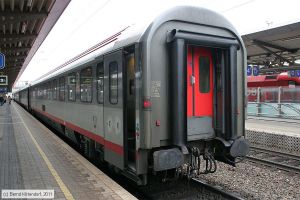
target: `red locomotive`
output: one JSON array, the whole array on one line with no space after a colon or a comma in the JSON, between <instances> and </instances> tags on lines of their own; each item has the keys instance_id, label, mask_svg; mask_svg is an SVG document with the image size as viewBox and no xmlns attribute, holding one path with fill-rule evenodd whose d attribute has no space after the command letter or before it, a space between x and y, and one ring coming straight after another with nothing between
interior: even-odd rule
<instances>
[{"instance_id":1,"label":"red locomotive","mask_svg":"<svg viewBox=\"0 0 300 200\"><path fill-rule=\"evenodd\" d=\"M284 72L280 74L265 75L255 76L247 76L248 96L248 102L257 102L258 88L260 88L260 102L278 102L279 99L281 103L282 102L300 103L300 77L291 77L288 72ZM280 100L279 97L279 92L280 94Z\"/></svg>"}]
</instances>

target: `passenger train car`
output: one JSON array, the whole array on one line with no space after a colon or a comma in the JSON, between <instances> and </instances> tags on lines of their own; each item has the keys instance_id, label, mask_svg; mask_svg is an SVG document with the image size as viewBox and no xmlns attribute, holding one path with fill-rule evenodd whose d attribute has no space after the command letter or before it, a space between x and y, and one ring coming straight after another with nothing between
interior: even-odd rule
<instances>
[{"instance_id":1,"label":"passenger train car","mask_svg":"<svg viewBox=\"0 0 300 200\"><path fill-rule=\"evenodd\" d=\"M217 13L201 8L184 6L174 8L165 12L139 32L133 27L129 27L100 43L59 67L58 70L44 77L30 86L15 93L15 99L28 110L38 116L79 145L88 157L103 161L138 184L147 184L147 178L149 174L185 175L190 177L202 173L210 173L216 170L216 159L235 166L235 159L246 155L250 147L244 137L245 101L245 82L246 52L242 39L230 23ZM206 169L200 172L200 161L206 162Z\"/></svg>"}]
</instances>

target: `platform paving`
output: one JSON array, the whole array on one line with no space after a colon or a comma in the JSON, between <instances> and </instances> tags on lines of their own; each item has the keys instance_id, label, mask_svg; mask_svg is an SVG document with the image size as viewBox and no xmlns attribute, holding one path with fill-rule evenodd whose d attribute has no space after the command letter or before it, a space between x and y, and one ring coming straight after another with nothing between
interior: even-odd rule
<instances>
[{"instance_id":1,"label":"platform paving","mask_svg":"<svg viewBox=\"0 0 300 200\"><path fill-rule=\"evenodd\" d=\"M300 137L300 120L283 119L271 118L248 118L250 119L246 120L246 124L245 126L247 130L264 131L276 134L278 134L296 137Z\"/></svg>"},{"instance_id":2,"label":"platform paving","mask_svg":"<svg viewBox=\"0 0 300 200\"><path fill-rule=\"evenodd\" d=\"M88 199L92 200L101 199L137 199L107 176L68 145L28 113L16 103L12 103L11 105L7 104L0 106L0 189L54 189L55 193L55 199Z\"/></svg>"}]
</instances>

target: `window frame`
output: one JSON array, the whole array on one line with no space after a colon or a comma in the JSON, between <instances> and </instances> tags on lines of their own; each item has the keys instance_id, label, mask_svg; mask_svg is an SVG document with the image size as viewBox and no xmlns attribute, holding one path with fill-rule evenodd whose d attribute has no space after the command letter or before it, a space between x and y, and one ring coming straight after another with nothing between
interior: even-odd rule
<instances>
[{"instance_id":1,"label":"window frame","mask_svg":"<svg viewBox=\"0 0 300 200\"><path fill-rule=\"evenodd\" d=\"M52 81L48 81L47 83L48 87L48 100L52 100L53 96L52 98L53 95L52 86Z\"/></svg>"},{"instance_id":2,"label":"window frame","mask_svg":"<svg viewBox=\"0 0 300 200\"><path fill-rule=\"evenodd\" d=\"M97 62L96 71L96 82L97 96L97 100L98 104L103 104L104 102L104 62L102 61L98 63ZM101 79L102 81L102 90L101 90L103 94L101 100L100 97L100 91L99 89L100 85L99 83ZM100 71L102 71L102 77L98 76L100 75ZM102 68L102 70L99 69Z\"/></svg>"},{"instance_id":3,"label":"window frame","mask_svg":"<svg viewBox=\"0 0 300 200\"><path fill-rule=\"evenodd\" d=\"M58 100L57 96L58 98L58 79L54 79L53 82L53 97L52 95L53 99L52 97L53 100Z\"/></svg>"},{"instance_id":4,"label":"window frame","mask_svg":"<svg viewBox=\"0 0 300 200\"><path fill-rule=\"evenodd\" d=\"M73 73L69 73L67 76L67 91L68 101L70 101L75 102L76 100L76 87L77 85L76 72L71 72ZM74 76L75 82L75 84L73 90L74 96L73 94L74 99L70 99L70 86L72 85L69 85L69 78L70 76Z\"/></svg>"},{"instance_id":5,"label":"window frame","mask_svg":"<svg viewBox=\"0 0 300 200\"><path fill-rule=\"evenodd\" d=\"M64 76L60 77L59 77L58 81L59 85L58 83L59 87L59 88L58 92L59 90L58 100L61 101L65 101L66 100L65 95L66 97L65 92L66 86L65 88L66 84L66 77ZM61 85L61 82L62 78L64 81L64 85L63 83L64 89L62 93L61 87L62 89ZM63 94L63 98L62 99L61 94Z\"/></svg>"},{"instance_id":6,"label":"window frame","mask_svg":"<svg viewBox=\"0 0 300 200\"><path fill-rule=\"evenodd\" d=\"M86 67L80 70L79 76L80 92L80 101L83 102L88 103L92 103L93 99L93 68L92 66L88 66L88 67ZM88 69L89 68L91 69L91 77L90 75L91 81L90 85L91 91L90 90L91 94L91 96L90 94L91 98L89 102L87 98L85 99L87 100L83 100L82 97L82 73L83 71Z\"/></svg>"}]
</instances>

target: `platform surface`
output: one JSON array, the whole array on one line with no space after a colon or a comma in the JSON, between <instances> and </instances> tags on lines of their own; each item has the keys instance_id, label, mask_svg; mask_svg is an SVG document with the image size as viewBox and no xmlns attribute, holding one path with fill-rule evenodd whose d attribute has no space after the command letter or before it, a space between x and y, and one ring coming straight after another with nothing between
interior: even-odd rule
<instances>
[{"instance_id":1,"label":"platform surface","mask_svg":"<svg viewBox=\"0 0 300 200\"><path fill-rule=\"evenodd\" d=\"M285 119L269 118L262 117L260 118L248 118L246 121L245 126L246 130L250 130L252 131L270 133L274 134L283 135L294 137L300 137L300 120Z\"/></svg>"},{"instance_id":2,"label":"platform surface","mask_svg":"<svg viewBox=\"0 0 300 200\"><path fill-rule=\"evenodd\" d=\"M91 200L102 199L137 199L107 176L68 145L28 113L16 103L6 104L0 107L0 189L54 189L55 192L54 199L87 199Z\"/></svg>"}]
</instances>

